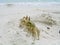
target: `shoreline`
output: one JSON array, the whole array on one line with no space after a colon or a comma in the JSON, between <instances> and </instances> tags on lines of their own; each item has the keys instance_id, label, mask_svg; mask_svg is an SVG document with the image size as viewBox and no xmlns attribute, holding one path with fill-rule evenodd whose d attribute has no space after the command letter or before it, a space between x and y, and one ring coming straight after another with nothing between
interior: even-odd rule
<instances>
[{"instance_id":1,"label":"shoreline","mask_svg":"<svg viewBox=\"0 0 60 45\"><path fill-rule=\"evenodd\" d=\"M60 2L0 2L0 4L22 4L20 3L24 4L22 3L29 4L36 4L34 3L39 4L48 4L46 3L51 4L60 4Z\"/></svg>"}]
</instances>

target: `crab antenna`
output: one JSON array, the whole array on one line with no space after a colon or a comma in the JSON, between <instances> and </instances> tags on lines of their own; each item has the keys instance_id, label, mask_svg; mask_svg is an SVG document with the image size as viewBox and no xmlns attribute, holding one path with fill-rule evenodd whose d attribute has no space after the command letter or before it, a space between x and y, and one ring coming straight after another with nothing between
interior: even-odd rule
<instances>
[{"instance_id":1,"label":"crab antenna","mask_svg":"<svg viewBox=\"0 0 60 45\"><path fill-rule=\"evenodd\" d=\"M29 15L29 19L30 21L30 17Z\"/></svg>"},{"instance_id":2,"label":"crab antenna","mask_svg":"<svg viewBox=\"0 0 60 45\"><path fill-rule=\"evenodd\" d=\"M27 19L30 17L26 16L26 20Z\"/></svg>"}]
</instances>

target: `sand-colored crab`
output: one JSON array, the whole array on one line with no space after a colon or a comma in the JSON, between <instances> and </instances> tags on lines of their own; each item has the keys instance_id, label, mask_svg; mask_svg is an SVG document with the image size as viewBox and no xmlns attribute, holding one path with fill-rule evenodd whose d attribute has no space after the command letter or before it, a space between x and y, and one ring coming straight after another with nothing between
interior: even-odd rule
<instances>
[{"instance_id":1,"label":"sand-colored crab","mask_svg":"<svg viewBox=\"0 0 60 45\"><path fill-rule=\"evenodd\" d=\"M26 16L24 17L20 20L20 22L19 26L25 28L27 33L31 35L35 41L36 38L37 39L39 39L40 32L36 26L30 19L30 17Z\"/></svg>"}]
</instances>

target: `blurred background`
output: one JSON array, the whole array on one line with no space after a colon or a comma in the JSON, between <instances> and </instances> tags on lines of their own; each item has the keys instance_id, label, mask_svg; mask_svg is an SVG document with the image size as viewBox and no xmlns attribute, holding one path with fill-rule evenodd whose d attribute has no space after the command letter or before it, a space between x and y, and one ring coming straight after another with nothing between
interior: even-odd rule
<instances>
[{"instance_id":1,"label":"blurred background","mask_svg":"<svg viewBox=\"0 0 60 45\"><path fill-rule=\"evenodd\" d=\"M0 3L7 3L18 2L60 2L60 0L0 0Z\"/></svg>"}]
</instances>

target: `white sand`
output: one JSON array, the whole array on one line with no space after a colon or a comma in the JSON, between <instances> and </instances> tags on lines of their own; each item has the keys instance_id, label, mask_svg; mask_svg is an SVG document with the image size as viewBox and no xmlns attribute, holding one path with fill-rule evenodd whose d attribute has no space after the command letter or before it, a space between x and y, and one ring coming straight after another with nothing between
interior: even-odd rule
<instances>
[{"instance_id":1,"label":"white sand","mask_svg":"<svg viewBox=\"0 0 60 45\"><path fill-rule=\"evenodd\" d=\"M6 4L0 4L0 45L60 45L60 36L59 32L60 28L60 13L52 13L55 12L60 12L60 5L58 4L53 3L55 4L53 4L49 3L51 4L47 3L18 3L20 4L15 3L17 4L13 3L13 5L8 7ZM57 21L58 25L53 25L51 28L49 25L50 29L48 31L47 27L46 29L47 25L45 25L41 23L36 23L36 25L39 29L41 31L40 40L37 41L36 39L35 44L31 44L32 42L32 41L31 37L26 37L26 33L22 30L24 29L20 29L19 26L19 19L23 18L22 17L27 15L31 17L31 20L36 19L34 20L40 19L38 17L42 14L44 13L46 14L50 13L48 14L50 15ZM48 32L48 34L43 31L42 33L42 30L44 30Z\"/></svg>"}]
</instances>

